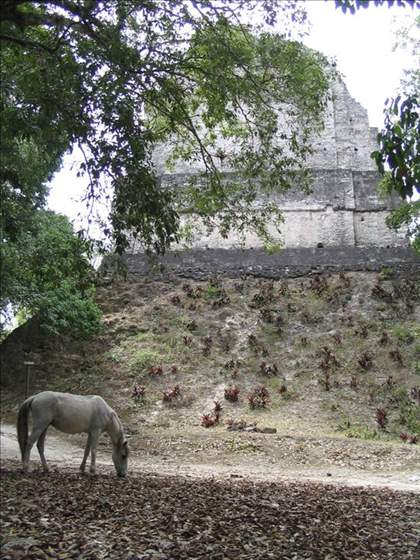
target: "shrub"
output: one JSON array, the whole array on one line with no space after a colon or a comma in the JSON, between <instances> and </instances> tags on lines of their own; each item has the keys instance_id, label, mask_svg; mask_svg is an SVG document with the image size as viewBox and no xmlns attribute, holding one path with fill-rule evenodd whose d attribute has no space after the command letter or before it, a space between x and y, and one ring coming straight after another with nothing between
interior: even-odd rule
<instances>
[{"instance_id":1,"label":"shrub","mask_svg":"<svg viewBox=\"0 0 420 560\"><path fill-rule=\"evenodd\" d=\"M202 347L202 352L204 356L209 356L211 352L212 344L213 346L213 340L211 336L207 336L203 338L202 337L203 349Z\"/></svg>"},{"instance_id":2,"label":"shrub","mask_svg":"<svg viewBox=\"0 0 420 560\"><path fill-rule=\"evenodd\" d=\"M320 275L315 275L310 281L309 288L310 290L319 296L323 293L328 290L328 283L325 277Z\"/></svg>"},{"instance_id":3,"label":"shrub","mask_svg":"<svg viewBox=\"0 0 420 560\"><path fill-rule=\"evenodd\" d=\"M149 368L148 373L153 376L162 375L163 373L163 368L160 364L159 366L153 366Z\"/></svg>"},{"instance_id":4,"label":"shrub","mask_svg":"<svg viewBox=\"0 0 420 560\"><path fill-rule=\"evenodd\" d=\"M367 352L365 352L360 355L358 359L358 363L361 368L366 371L370 369L372 367L373 363L373 357Z\"/></svg>"},{"instance_id":5,"label":"shrub","mask_svg":"<svg viewBox=\"0 0 420 560\"><path fill-rule=\"evenodd\" d=\"M413 400L416 401L417 405L420 405L420 387L412 387L410 391L410 395Z\"/></svg>"},{"instance_id":6,"label":"shrub","mask_svg":"<svg viewBox=\"0 0 420 560\"><path fill-rule=\"evenodd\" d=\"M137 352L134 356L131 361L130 367L133 372L140 373L152 367L153 365L162 361L162 356L158 353L151 350L145 349Z\"/></svg>"},{"instance_id":7,"label":"shrub","mask_svg":"<svg viewBox=\"0 0 420 560\"><path fill-rule=\"evenodd\" d=\"M287 392L287 386L283 384L278 388L278 390L279 394L283 396L285 396Z\"/></svg>"},{"instance_id":8,"label":"shrub","mask_svg":"<svg viewBox=\"0 0 420 560\"><path fill-rule=\"evenodd\" d=\"M377 408L376 411L376 421L379 427L384 431L388 423L388 416L386 410L382 408Z\"/></svg>"},{"instance_id":9,"label":"shrub","mask_svg":"<svg viewBox=\"0 0 420 560\"><path fill-rule=\"evenodd\" d=\"M383 331L379 340L379 344L382 346L389 344L390 340L387 332L385 331Z\"/></svg>"},{"instance_id":10,"label":"shrub","mask_svg":"<svg viewBox=\"0 0 420 560\"><path fill-rule=\"evenodd\" d=\"M179 296L177 295L175 295L170 298L171 303L175 306L180 306L181 304L181 300Z\"/></svg>"},{"instance_id":11,"label":"shrub","mask_svg":"<svg viewBox=\"0 0 420 560\"><path fill-rule=\"evenodd\" d=\"M264 360L260 365L260 371L265 375L269 377L275 376L279 374L278 369L276 364L267 364Z\"/></svg>"},{"instance_id":12,"label":"shrub","mask_svg":"<svg viewBox=\"0 0 420 560\"><path fill-rule=\"evenodd\" d=\"M249 404L252 409L259 408L266 408L270 401L269 390L263 385L258 385L254 386L250 392L247 397Z\"/></svg>"},{"instance_id":13,"label":"shrub","mask_svg":"<svg viewBox=\"0 0 420 560\"><path fill-rule=\"evenodd\" d=\"M204 414L202 417L201 421L201 425L206 428L212 427L218 423L218 418L217 418L212 414Z\"/></svg>"},{"instance_id":14,"label":"shrub","mask_svg":"<svg viewBox=\"0 0 420 560\"><path fill-rule=\"evenodd\" d=\"M163 395L162 400L167 403L172 402L172 401L181 397L181 392L180 387L179 385L175 385L172 389L169 389L163 392Z\"/></svg>"},{"instance_id":15,"label":"shrub","mask_svg":"<svg viewBox=\"0 0 420 560\"><path fill-rule=\"evenodd\" d=\"M146 390L144 386L140 386L136 384L135 384L132 390L132 398L137 402L141 400L145 397L145 392Z\"/></svg>"},{"instance_id":16,"label":"shrub","mask_svg":"<svg viewBox=\"0 0 420 560\"><path fill-rule=\"evenodd\" d=\"M214 411L215 415L220 416L221 412L222 412L223 408L220 402L221 401L215 400L214 403Z\"/></svg>"},{"instance_id":17,"label":"shrub","mask_svg":"<svg viewBox=\"0 0 420 560\"><path fill-rule=\"evenodd\" d=\"M239 398L240 389L235 385L230 385L224 389L224 398L230 402L237 402Z\"/></svg>"},{"instance_id":18,"label":"shrub","mask_svg":"<svg viewBox=\"0 0 420 560\"><path fill-rule=\"evenodd\" d=\"M401 353L399 350L400 349L394 349L389 352L389 356L394 362L399 363L397 364L401 366L403 365L403 361Z\"/></svg>"}]
</instances>

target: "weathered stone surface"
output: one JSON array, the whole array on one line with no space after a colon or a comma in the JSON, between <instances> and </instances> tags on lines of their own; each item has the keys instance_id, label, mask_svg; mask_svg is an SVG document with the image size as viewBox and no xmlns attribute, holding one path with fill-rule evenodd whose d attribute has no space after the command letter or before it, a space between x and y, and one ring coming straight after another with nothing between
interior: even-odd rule
<instances>
[{"instance_id":1,"label":"weathered stone surface","mask_svg":"<svg viewBox=\"0 0 420 560\"><path fill-rule=\"evenodd\" d=\"M325 117L325 128L322 134L313 138L314 154L308 159L308 168L312 170L313 182L312 193L306 195L298 185L282 195L273 195L273 199L283 211L285 220L280 235L274 226L268 228L274 239L287 248L316 247L320 244L325 247L407 246L405 235L390 231L385 224L386 213L397 204L393 198L380 199L376 188L379 178L370 155L376 148L376 129L369 127L367 111L350 95L343 81L337 81L332 88L332 98L329 102ZM262 248L262 242L252 231L241 238L236 232L224 239L215 231L208 235L199 218L194 218L195 232L191 247L217 249ZM162 146L155 153L156 167L162 175L163 183L182 186L192 174L198 172L201 168L179 163L170 174L164 166L169 153L168 147ZM130 252L141 252L141 246L133 242ZM174 246L177 251L183 246Z\"/></svg>"},{"instance_id":2,"label":"weathered stone surface","mask_svg":"<svg viewBox=\"0 0 420 560\"><path fill-rule=\"evenodd\" d=\"M369 127L367 111L350 96L343 81L338 81L332 88L333 95L326 111L324 132L313 139L314 153L308 162L313 176L312 192L306 195L298 185L284 194L271 196L282 210L285 219L280 235L274 226L268 227L274 238L286 248L281 252L270 256L262 250L262 241L251 232L243 238L234 233L224 240L216 231L207 236L198 219L194 218L196 230L192 243L193 250L185 252L183 246L174 246L175 251L159 261L158 269L162 275L172 274L198 279L216 275L238 277L246 275L276 278L299 276L315 272L345 270L379 270L384 266L394 267L399 273L419 271L419 259L409 248L404 232L398 234L388 229L384 219L399 201L394 198L380 198L376 188L379 178L370 155L376 148L377 129ZM167 147L161 147L155 154L157 168L161 171L163 183L183 186L191 174L199 170L181 164L171 173L165 172L165 159L168 154ZM128 269L128 277L137 277L152 273L139 245L133 242L129 252L122 259ZM115 267L106 261L104 267Z\"/></svg>"},{"instance_id":3,"label":"weathered stone surface","mask_svg":"<svg viewBox=\"0 0 420 560\"><path fill-rule=\"evenodd\" d=\"M285 249L281 252L269 255L263 249L212 249L204 250L196 249L181 253L169 253L152 265L143 254L127 254L121 257L121 262L127 266L127 280L138 280L145 277L164 279L175 276L199 280L203 280L216 276L222 276L231 278L254 277L277 279L302 276L324 272L353 271L381 271L385 266L391 268L399 275L406 274L414 278L420 271L420 257L409 248L337 247L326 248L303 248ZM118 262L114 259L105 260L102 266L102 274L106 277L112 275Z\"/></svg>"}]
</instances>

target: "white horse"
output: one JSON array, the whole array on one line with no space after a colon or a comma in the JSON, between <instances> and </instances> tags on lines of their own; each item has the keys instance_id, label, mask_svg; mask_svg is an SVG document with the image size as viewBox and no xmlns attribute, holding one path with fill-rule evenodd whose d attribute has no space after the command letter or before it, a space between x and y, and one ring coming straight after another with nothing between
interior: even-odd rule
<instances>
[{"instance_id":1,"label":"white horse","mask_svg":"<svg viewBox=\"0 0 420 560\"><path fill-rule=\"evenodd\" d=\"M100 396L83 396L49 391L45 391L31 397L24 401L19 410L17 422L17 433L22 459L24 472L28 471L31 449L36 441L44 471L49 471L44 454L44 443L47 430L50 425L65 433L87 433L88 437L83 458L80 469L83 474L89 453L91 452L90 474L96 474L96 449L101 432L106 431L110 436L113 446L112 458L118 476L123 477L127 476L128 446L121 422L116 413ZM32 415L32 431L28 438L28 422L30 411Z\"/></svg>"}]
</instances>

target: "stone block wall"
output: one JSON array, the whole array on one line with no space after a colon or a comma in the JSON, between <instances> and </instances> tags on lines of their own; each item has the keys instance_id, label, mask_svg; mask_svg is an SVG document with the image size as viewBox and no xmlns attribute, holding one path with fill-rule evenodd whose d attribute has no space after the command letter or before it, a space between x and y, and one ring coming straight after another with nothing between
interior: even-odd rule
<instances>
[{"instance_id":1,"label":"stone block wall","mask_svg":"<svg viewBox=\"0 0 420 560\"><path fill-rule=\"evenodd\" d=\"M313 138L314 153L307 162L313 177L313 185L311 194L305 194L298 185L282 195L273 195L272 199L283 212L285 220L279 234L274 227L269 228L275 239L287 249L331 247L403 247L409 245L404 234L397 234L386 228L385 219L390 209L395 207L399 200L390 198L382 199L376 189L379 178L370 155L376 148L377 130L369 126L367 111L351 97L343 81L337 81L332 87L332 97L328 104L325 119L325 127L322 134ZM262 243L255 234L249 233L243 239L234 233L225 240L216 232L206 235L204 227L197 227L191 246L198 249L261 249ZM173 172L169 173L165 170L165 161L169 154L169 146L161 146L155 153L156 164L162 175L163 182L182 186L190 175L199 171L199 167L191 168L190 164L179 163ZM133 242L130 253L141 252L141 247ZM200 220L194 217L194 227L200 226Z\"/></svg>"}]
</instances>

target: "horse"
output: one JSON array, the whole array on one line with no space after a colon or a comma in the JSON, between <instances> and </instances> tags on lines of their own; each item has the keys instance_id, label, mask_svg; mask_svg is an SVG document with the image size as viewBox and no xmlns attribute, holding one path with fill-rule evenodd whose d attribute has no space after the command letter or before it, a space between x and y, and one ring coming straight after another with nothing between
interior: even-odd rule
<instances>
[{"instance_id":1,"label":"horse","mask_svg":"<svg viewBox=\"0 0 420 560\"><path fill-rule=\"evenodd\" d=\"M96 475L96 450L100 434L105 431L109 434L113 447L112 458L118 477L125 477L127 473L127 467L129 451L122 424L114 410L99 396L94 395L86 396L49 391L45 391L30 397L24 401L19 410L17 421L17 435L22 458L24 472L28 472L31 449L36 441L44 472L49 470L44 453L44 446L47 430L50 425L65 433L87 433L88 437L80 470L84 474L87 458L91 452L90 474ZM32 431L28 437L28 424L30 412L32 416Z\"/></svg>"}]
</instances>

